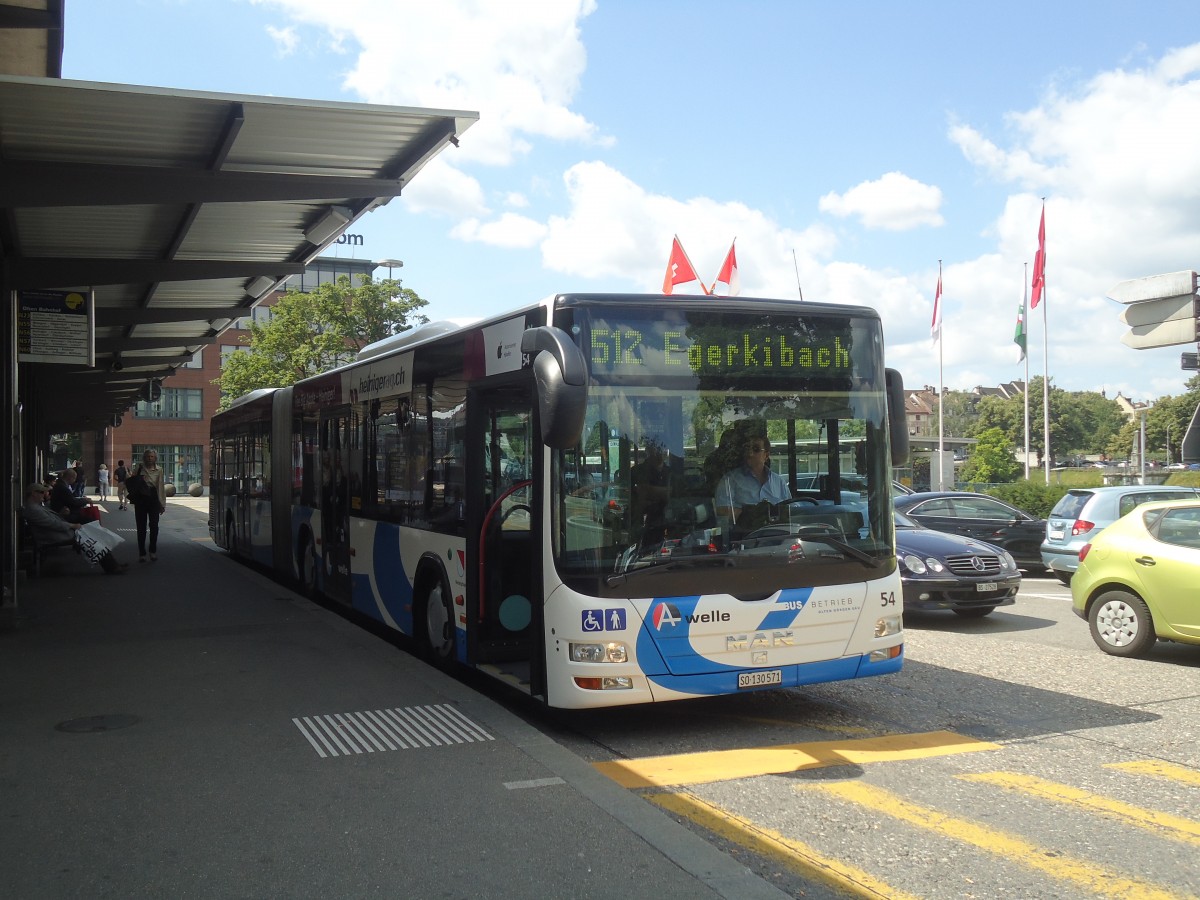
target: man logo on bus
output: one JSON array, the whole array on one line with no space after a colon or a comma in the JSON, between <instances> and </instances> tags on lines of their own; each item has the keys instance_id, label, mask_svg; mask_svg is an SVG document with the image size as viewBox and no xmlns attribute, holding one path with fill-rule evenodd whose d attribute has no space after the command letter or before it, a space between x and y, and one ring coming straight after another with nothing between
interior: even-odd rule
<instances>
[{"instance_id":1,"label":"man logo on bus","mask_svg":"<svg viewBox=\"0 0 1200 900\"><path fill-rule=\"evenodd\" d=\"M661 631L664 624L674 626L678 624L683 620L677 607L672 604L664 603L660 603L655 609L652 615L652 620L656 629Z\"/></svg>"}]
</instances>

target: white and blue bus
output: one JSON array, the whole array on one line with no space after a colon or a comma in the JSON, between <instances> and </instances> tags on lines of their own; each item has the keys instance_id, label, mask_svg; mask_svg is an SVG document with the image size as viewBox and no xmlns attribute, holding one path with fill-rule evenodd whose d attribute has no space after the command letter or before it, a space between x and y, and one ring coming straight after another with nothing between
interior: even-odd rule
<instances>
[{"instance_id":1,"label":"white and blue bus","mask_svg":"<svg viewBox=\"0 0 1200 900\"><path fill-rule=\"evenodd\" d=\"M353 363L286 388L255 391L212 419L210 529L217 545L293 580L309 593L352 608L412 637L424 655L443 667L463 665L494 676L552 707L584 708L680 699L895 673L903 659L902 596L894 548L890 471L908 455L901 378L886 367L879 314L869 308L749 298L566 294L468 327L431 323L364 348ZM739 469L750 440L767 440L775 496L733 511L717 494L725 473Z\"/></svg>"}]
</instances>

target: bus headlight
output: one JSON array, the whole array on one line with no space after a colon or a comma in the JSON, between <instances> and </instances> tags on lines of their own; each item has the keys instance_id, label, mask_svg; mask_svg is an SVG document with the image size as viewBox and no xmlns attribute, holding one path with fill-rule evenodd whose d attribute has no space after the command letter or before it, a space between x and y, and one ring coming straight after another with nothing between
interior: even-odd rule
<instances>
[{"instance_id":1,"label":"bus headlight","mask_svg":"<svg viewBox=\"0 0 1200 900\"><path fill-rule=\"evenodd\" d=\"M886 616L878 619L875 624L874 637L878 638L901 633L902 629L902 616Z\"/></svg>"},{"instance_id":2,"label":"bus headlight","mask_svg":"<svg viewBox=\"0 0 1200 900\"><path fill-rule=\"evenodd\" d=\"M626 645L620 642L594 643L577 643L571 642L569 646L569 657L572 662L597 663L615 663L622 664L628 662L628 651Z\"/></svg>"}]
</instances>

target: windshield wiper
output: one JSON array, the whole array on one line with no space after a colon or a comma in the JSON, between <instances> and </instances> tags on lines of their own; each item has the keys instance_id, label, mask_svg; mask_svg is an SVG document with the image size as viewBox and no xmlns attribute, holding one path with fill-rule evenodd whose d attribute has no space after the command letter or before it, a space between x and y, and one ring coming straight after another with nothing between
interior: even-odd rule
<instances>
[{"instance_id":1,"label":"windshield wiper","mask_svg":"<svg viewBox=\"0 0 1200 900\"><path fill-rule=\"evenodd\" d=\"M801 529L794 535L802 541L810 541L824 544L844 552L863 563L873 568L877 568L883 566L883 561L823 531Z\"/></svg>"},{"instance_id":2,"label":"windshield wiper","mask_svg":"<svg viewBox=\"0 0 1200 900\"><path fill-rule=\"evenodd\" d=\"M696 555L678 557L659 560L655 559L646 560L644 565L607 576L605 582L610 588L624 583L632 576L649 573L662 573L678 569L705 566L726 568L737 567L738 561L728 555Z\"/></svg>"}]
</instances>

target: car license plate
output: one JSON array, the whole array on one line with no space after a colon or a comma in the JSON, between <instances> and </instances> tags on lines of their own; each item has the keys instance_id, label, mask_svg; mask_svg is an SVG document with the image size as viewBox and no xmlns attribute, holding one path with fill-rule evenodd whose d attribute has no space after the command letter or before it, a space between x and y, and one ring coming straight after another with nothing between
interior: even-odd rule
<instances>
[{"instance_id":1,"label":"car license plate","mask_svg":"<svg viewBox=\"0 0 1200 900\"><path fill-rule=\"evenodd\" d=\"M998 586L996 582L989 582L985 583L977 583L976 588L977 592L982 592L995 591Z\"/></svg>"},{"instance_id":2,"label":"car license plate","mask_svg":"<svg viewBox=\"0 0 1200 900\"><path fill-rule=\"evenodd\" d=\"M738 674L738 688L750 688L771 685L779 685L782 681L781 669L750 672L743 672Z\"/></svg>"},{"instance_id":3,"label":"car license plate","mask_svg":"<svg viewBox=\"0 0 1200 900\"><path fill-rule=\"evenodd\" d=\"M1058 530L1051 530L1048 534L1049 540L1056 541L1062 540L1064 536L1064 531Z\"/></svg>"}]
</instances>

